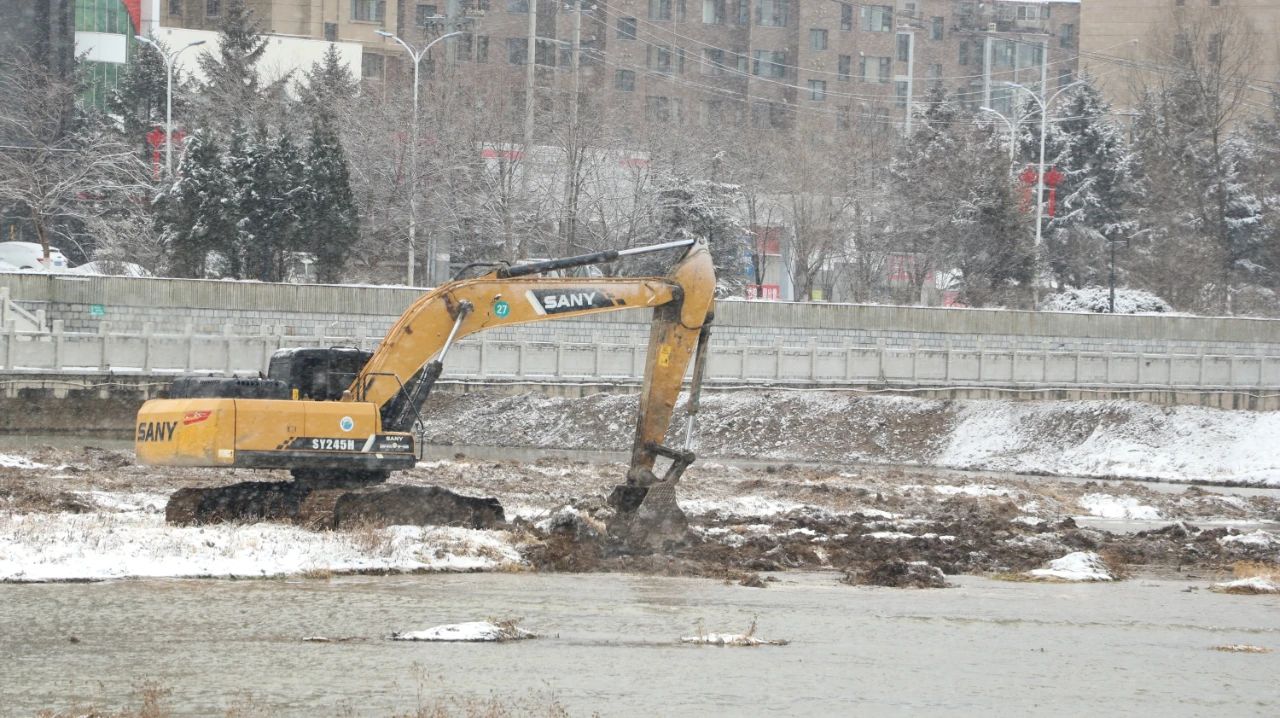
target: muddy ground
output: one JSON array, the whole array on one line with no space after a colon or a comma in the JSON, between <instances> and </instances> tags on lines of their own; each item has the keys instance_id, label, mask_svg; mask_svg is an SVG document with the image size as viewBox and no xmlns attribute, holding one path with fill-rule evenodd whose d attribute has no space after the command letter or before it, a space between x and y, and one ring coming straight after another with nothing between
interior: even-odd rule
<instances>
[{"instance_id":1,"label":"muddy ground","mask_svg":"<svg viewBox=\"0 0 1280 718\"><path fill-rule=\"evenodd\" d=\"M1090 481L867 465L800 466L784 463L748 467L710 461L697 462L687 472L678 493L691 525L685 542L668 553L644 555L622 551L602 530L610 515L603 498L625 473L623 464L579 461L553 455L530 461L473 459L460 453L395 475L392 484L445 487L465 495L497 498L526 562L534 569L556 571L624 571L715 577L763 586L759 573L793 569L825 569L845 572L856 583L891 560L927 561L947 573L1003 574L1031 569L1072 551L1089 550L1102 554L1114 570L1134 574L1181 574L1208 578L1243 560L1275 562L1280 554L1280 500L1275 492L1223 493L1194 486L1174 487L1120 481ZM213 487L243 481L285 481L286 473L143 467L134 465L132 452L98 448L62 449L36 447L17 453L43 468L0 468L0 513L84 512L101 510L92 493L167 497L182 487Z\"/></svg>"}]
</instances>

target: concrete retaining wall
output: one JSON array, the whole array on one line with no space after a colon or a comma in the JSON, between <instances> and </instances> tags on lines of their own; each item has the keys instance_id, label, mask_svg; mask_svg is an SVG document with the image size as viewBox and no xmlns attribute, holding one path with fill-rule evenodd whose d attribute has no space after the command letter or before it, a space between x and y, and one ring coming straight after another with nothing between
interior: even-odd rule
<instances>
[{"instance_id":1,"label":"concrete retaining wall","mask_svg":"<svg viewBox=\"0 0 1280 718\"><path fill-rule=\"evenodd\" d=\"M1270 394L1280 385L1280 321L1258 319L1104 315L878 306L720 301L708 365L709 379L719 386L774 384L813 387L856 386L1062 390L1109 389L1175 396L1196 391ZM24 310L48 320L48 331L25 331L14 322L0 328L0 372L9 375L46 372L99 376L123 372L159 375L195 371L227 374L264 372L269 354L280 347L350 344L372 347L420 290L405 288L317 286L214 281L17 274L0 274L0 284ZM445 376L486 383L530 381L536 383L633 382L641 375L649 312L616 312L585 319L556 321L489 331L461 342L449 360Z\"/></svg>"}]
</instances>

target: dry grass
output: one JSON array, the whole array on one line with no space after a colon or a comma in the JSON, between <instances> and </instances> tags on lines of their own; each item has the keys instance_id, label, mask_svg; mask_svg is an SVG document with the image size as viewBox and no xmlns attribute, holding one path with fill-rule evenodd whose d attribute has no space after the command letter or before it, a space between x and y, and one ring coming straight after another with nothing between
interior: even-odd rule
<instances>
[{"instance_id":1,"label":"dry grass","mask_svg":"<svg viewBox=\"0 0 1280 718\"><path fill-rule=\"evenodd\" d=\"M166 699L171 695L172 690L153 680L145 680L135 686L135 694L139 704L137 708L128 708L117 710L104 709L96 706L81 706L77 705L62 711L46 710L36 713L41 718L168 718L173 714L166 704Z\"/></svg>"},{"instance_id":2,"label":"dry grass","mask_svg":"<svg viewBox=\"0 0 1280 718\"><path fill-rule=\"evenodd\" d=\"M326 567L318 567L305 570L301 573L301 577L308 579L317 579L326 580L331 579L335 575L333 571Z\"/></svg>"},{"instance_id":3,"label":"dry grass","mask_svg":"<svg viewBox=\"0 0 1280 718\"><path fill-rule=\"evenodd\" d=\"M1280 582L1280 565L1266 562L1252 561L1239 561L1232 566L1233 577L1237 579L1254 578L1262 578L1276 582Z\"/></svg>"},{"instance_id":4,"label":"dry grass","mask_svg":"<svg viewBox=\"0 0 1280 718\"><path fill-rule=\"evenodd\" d=\"M1213 650L1222 652L1239 653L1248 653L1257 654L1270 653L1271 649L1259 646L1244 644L1230 644L1214 646Z\"/></svg>"}]
</instances>

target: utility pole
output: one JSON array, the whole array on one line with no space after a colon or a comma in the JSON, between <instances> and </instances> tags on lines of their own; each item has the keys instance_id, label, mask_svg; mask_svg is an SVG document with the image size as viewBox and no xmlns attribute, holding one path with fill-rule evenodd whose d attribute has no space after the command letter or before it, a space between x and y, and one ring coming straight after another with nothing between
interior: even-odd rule
<instances>
[{"instance_id":1,"label":"utility pole","mask_svg":"<svg viewBox=\"0 0 1280 718\"><path fill-rule=\"evenodd\" d=\"M914 30L909 30L906 34L908 41L907 78L905 132L909 136L912 131L914 76Z\"/></svg>"},{"instance_id":2,"label":"utility pole","mask_svg":"<svg viewBox=\"0 0 1280 718\"><path fill-rule=\"evenodd\" d=\"M172 103L174 63L179 55L187 49L205 44L204 39L191 42L175 51L167 53L161 53L166 69L166 119L165 142L165 155L166 177L171 180L173 176L173 160L172 155L173 133ZM135 34L135 39L152 46L157 52L161 52L161 47L154 39Z\"/></svg>"},{"instance_id":3,"label":"utility pole","mask_svg":"<svg viewBox=\"0 0 1280 718\"><path fill-rule=\"evenodd\" d=\"M992 50L991 37L988 32L983 39L982 75L983 83L983 106L991 107L991 56Z\"/></svg>"},{"instance_id":4,"label":"utility pole","mask_svg":"<svg viewBox=\"0 0 1280 718\"><path fill-rule=\"evenodd\" d=\"M570 119L566 147L564 216L562 233L565 245L566 255L573 253L573 245L576 237L577 179L578 167L582 159L582 149L579 145L579 129L580 53L582 0L571 0L573 17L571 49L572 91L569 101Z\"/></svg>"}]
</instances>

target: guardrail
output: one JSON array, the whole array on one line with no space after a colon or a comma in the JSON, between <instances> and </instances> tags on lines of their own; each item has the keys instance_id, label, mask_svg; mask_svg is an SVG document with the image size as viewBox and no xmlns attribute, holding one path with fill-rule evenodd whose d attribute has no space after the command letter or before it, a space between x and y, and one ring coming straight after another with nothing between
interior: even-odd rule
<instances>
[{"instance_id":1,"label":"guardrail","mask_svg":"<svg viewBox=\"0 0 1280 718\"><path fill-rule=\"evenodd\" d=\"M1280 357L1267 355L1260 346L1256 354L1156 353L1068 350L1052 347L1047 340L1041 350L971 347L889 346L882 339L875 345L749 346L711 343L707 369L709 381L723 383L841 386L856 385L979 387L1089 387L1198 390L1280 388ZM249 374L265 372L272 352L283 347L344 345L373 348L378 341L367 337L291 336L267 333L243 336L228 324L222 334L200 334L188 329L167 332L149 324L139 333L115 333L105 322L97 333L66 332L58 319L47 332L22 330L12 318L0 331L0 371L12 374L27 372ZM547 342L476 337L461 341L451 353L445 375L451 378L500 381L534 379L542 381L634 380L643 375L645 344Z\"/></svg>"}]
</instances>

